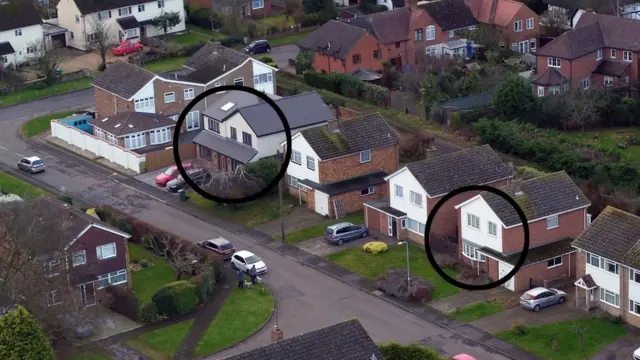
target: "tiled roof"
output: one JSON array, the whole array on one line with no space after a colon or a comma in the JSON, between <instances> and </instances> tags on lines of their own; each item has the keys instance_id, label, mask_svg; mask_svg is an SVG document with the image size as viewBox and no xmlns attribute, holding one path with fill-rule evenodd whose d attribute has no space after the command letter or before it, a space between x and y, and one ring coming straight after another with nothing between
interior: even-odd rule
<instances>
[{"instance_id":1,"label":"tiled roof","mask_svg":"<svg viewBox=\"0 0 640 360\"><path fill-rule=\"evenodd\" d=\"M160 128L175 126L177 122L166 116L153 113L131 112L127 112L125 113L120 113L100 119L90 120L88 123L95 127L103 130L116 136L120 136Z\"/></svg>"},{"instance_id":2,"label":"tiled roof","mask_svg":"<svg viewBox=\"0 0 640 360\"><path fill-rule=\"evenodd\" d=\"M365 150L370 150L394 145L400 142L398 136L379 113L375 113L348 120L338 120L339 133L330 133L327 126L320 126L302 130L301 134L321 160L327 160L350 154L358 153Z\"/></svg>"},{"instance_id":3,"label":"tiled roof","mask_svg":"<svg viewBox=\"0 0 640 360\"><path fill-rule=\"evenodd\" d=\"M529 221L543 218L560 213L590 205L590 201L567 174L563 171L528 180L513 183L500 189L516 201L523 211ZM506 227L522 224L514 208L503 198L492 193L485 192L480 195L487 203Z\"/></svg>"},{"instance_id":4,"label":"tiled roof","mask_svg":"<svg viewBox=\"0 0 640 360\"><path fill-rule=\"evenodd\" d=\"M484 145L477 147L463 150L429 159L424 160L407 165L408 169L421 184L430 197L440 196L460 187L472 185L482 185L513 177L511 169L502 161L489 145Z\"/></svg>"},{"instance_id":5,"label":"tiled roof","mask_svg":"<svg viewBox=\"0 0 640 360\"><path fill-rule=\"evenodd\" d=\"M335 182L324 184L319 184L307 179L298 181L300 183L330 196L347 193L353 191L366 189L372 186L381 185L386 183L385 178L388 174L383 171L376 171L376 172L358 176L351 178Z\"/></svg>"},{"instance_id":6,"label":"tiled roof","mask_svg":"<svg viewBox=\"0 0 640 360\"><path fill-rule=\"evenodd\" d=\"M8 3L0 5L0 31L6 31L25 27L29 26L42 24L42 19L30 0L9 0ZM25 34L24 36L29 36Z\"/></svg>"},{"instance_id":7,"label":"tiled roof","mask_svg":"<svg viewBox=\"0 0 640 360\"><path fill-rule=\"evenodd\" d=\"M441 0L439 1L433 1L418 5L418 7L426 11L441 29L445 31L460 29L476 25L477 22L469 7L465 4L464 0Z\"/></svg>"},{"instance_id":8,"label":"tiled roof","mask_svg":"<svg viewBox=\"0 0 640 360\"><path fill-rule=\"evenodd\" d=\"M94 78L92 84L97 87L128 100L153 79L157 75L142 68L124 61L115 61L113 64L109 64L105 70Z\"/></svg>"},{"instance_id":9,"label":"tiled roof","mask_svg":"<svg viewBox=\"0 0 640 360\"><path fill-rule=\"evenodd\" d=\"M355 318L337 324L282 340L241 354L225 358L225 360L345 360L383 360L384 358L381 352L362 326Z\"/></svg>"},{"instance_id":10,"label":"tiled roof","mask_svg":"<svg viewBox=\"0 0 640 360\"><path fill-rule=\"evenodd\" d=\"M81 14L85 15L101 11L118 9L119 8L132 6L145 3L147 1L133 0L74 0Z\"/></svg>"},{"instance_id":11,"label":"tiled roof","mask_svg":"<svg viewBox=\"0 0 640 360\"><path fill-rule=\"evenodd\" d=\"M602 75L619 77L623 75L627 69L631 66L631 62L619 60L604 59L604 60L599 61L593 73Z\"/></svg>"},{"instance_id":12,"label":"tiled roof","mask_svg":"<svg viewBox=\"0 0 640 360\"><path fill-rule=\"evenodd\" d=\"M184 66L195 71L186 75L193 81L201 83L206 83L213 80L240 65L245 61L250 58L247 54L222 46L219 42L208 42L193 55L186 60Z\"/></svg>"},{"instance_id":13,"label":"tiled roof","mask_svg":"<svg viewBox=\"0 0 640 360\"><path fill-rule=\"evenodd\" d=\"M389 11L385 11L340 21L362 29L374 35L380 43L387 44L409 40L409 30L410 16L411 12L409 8L402 8Z\"/></svg>"},{"instance_id":14,"label":"tiled roof","mask_svg":"<svg viewBox=\"0 0 640 360\"><path fill-rule=\"evenodd\" d=\"M574 241L572 245L578 248L605 258L636 269L640 269L640 217L609 206L607 206L585 231Z\"/></svg>"},{"instance_id":15,"label":"tiled roof","mask_svg":"<svg viewBox=\"0 0 640 360\"><path fill-rule=\"evenodd\" d=\"M244 164L248 163L259 152L252 147L230 138L224 137L207 130L203 130L193 140L194 143L201 145L215 152L223 154Z\"/></svg>"},{"instance_id":16,"label":"tiled roof","mask_svg":"<svg viewBox=\"0 0 640 360\"><path fill-rule=\"evenodd\" d=\"M509 0L497 0L498 2L495 11L495 16L493 20L493 24L503 27L509 26L514 16L524 7L527 6L520 2ZM476 20L481 23L487 24L491 24L491 18L492 0L467 0L468 5Z\"/></svg>"},{"instance_id":17,"label":"tiled roof","mask_svg":"<svg viewBox=\"0 0 640 360\"><path fill-rule=\"evenodd\" d=\"M346 57L362 36L368 32L360 28L339 21L331 20L318 28L298 43L298 47L316 52L321 49L325 50L332 56L342 59ZM326 48L330 44L329 49Z\"/></svg>"},{"instance_id":18,"label":"tiled roof","mask_svg":"<svg viewBox=\"0 0 640 360\"><path fill-rule=\"evenodd\" d=\"M571 245L573 239L569 238L563 238L554 241L545 243L541 245L530 247L523 266L529 265L559 256L576 251ZM515 265L521 256L522 250L507 254L503 254L487 247L483 247L479 249L480 252L503 261L509 264ZM538 241L531 240L531 243L541 243ZM535 234L531 234L532 238L535 239Z\"/></svg>"},{"instance_id":19,"label":"tiled roof","mask_svg":"<svg viewBox=\"0 0 640 360\"><path fill-rule=\"evenodd\" d=\"M384 199L375 199L377 200L372 200L365 203L364 204L396 217L405 217L406 215L407 214L392 207L391 208L389 201Z\"/></svg>"},{"instance_id":20,"label":"tiled roof","mask_svg":"<svg viewBox=\"0 0 640 360\"><path fill-rule=\"evenodd\" d=\"M561 85L569 80L557 69L552 67L548 67L546 71L537 75L530 81L534 84L547 86L548 85Z\"/></svg>"}]
</instances>

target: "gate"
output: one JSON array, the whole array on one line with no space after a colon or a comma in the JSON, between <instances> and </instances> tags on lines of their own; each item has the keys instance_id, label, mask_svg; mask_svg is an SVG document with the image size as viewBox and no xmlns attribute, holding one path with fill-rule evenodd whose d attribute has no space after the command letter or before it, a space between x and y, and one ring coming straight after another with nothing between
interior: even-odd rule
<instances>
[{"instance_id":1,"label":"gate","mask_svg":"<svg viewBox=\"0 0 640 360\"><path fill-rule=\"evenodd\" d=\"M155 151L150 153L146 154L146 158L145 171L151 171L155 170L175 164L175 160L173 154L173 147L169 147L162 150ZM192 159L196 157L196 151L195 144L190 143L188 144L181 144L179 148L180 157L183 162Z\"/></svg>"}]
</instances>

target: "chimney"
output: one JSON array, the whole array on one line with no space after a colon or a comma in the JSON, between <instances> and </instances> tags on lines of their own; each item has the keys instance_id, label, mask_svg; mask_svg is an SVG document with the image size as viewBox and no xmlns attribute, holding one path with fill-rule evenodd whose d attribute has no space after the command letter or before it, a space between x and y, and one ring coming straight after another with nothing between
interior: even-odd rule
<instances>
[{"instance_id":1,"label":"chimney","mask_svg":"<svg viewBox=\"0 0 640 360\"><path fill-rule=\"evenodd\" d=\"M490 11L489 22L490 25L494 25L495 23L495 19L498 3L499 0L492 0L491 5Z\"/></svg>"},{"instance_id":2,"label":"chimney","mask_svg":"<svg viewBox=\"0 0 640 360\"><path fill-rule=\"evenodd\" d=\"M328 122L328 131L331 133L338 133L339 131L339 121L336 116L336 118L330 119Z\"/></svg>"}]
</instances>

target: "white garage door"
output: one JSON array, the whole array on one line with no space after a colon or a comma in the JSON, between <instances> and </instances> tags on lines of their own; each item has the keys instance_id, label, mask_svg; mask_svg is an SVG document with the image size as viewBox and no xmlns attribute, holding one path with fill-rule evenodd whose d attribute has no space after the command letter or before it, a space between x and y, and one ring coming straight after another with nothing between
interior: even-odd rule
<instances>
[{"instance_id":1,"label":"white garage door","mask_svg":"<svg viewBox=\"0 0 640 360\"><path fill-rule=\"evenodd\" d=\"M316 190L315 192L314 190L315 198L315 211L320 214L323 215L328 216L328 210L329 196Z\"/></svg>"},{"instance_id":2,"label":"white garage door","mask_svg":"<svg viewBox=\"0 0 640 360\"><path fill-rule=\"evenodd\" d=\"M508 273L512 271L514 267L508 264L500 262L498 262L499 266L499 279L501 279L505 277ZM515 285L514 287L514 282L515 282L514 278L512 278L502 285L512 291L514 291Z\"/></svg>"}]
</instances>

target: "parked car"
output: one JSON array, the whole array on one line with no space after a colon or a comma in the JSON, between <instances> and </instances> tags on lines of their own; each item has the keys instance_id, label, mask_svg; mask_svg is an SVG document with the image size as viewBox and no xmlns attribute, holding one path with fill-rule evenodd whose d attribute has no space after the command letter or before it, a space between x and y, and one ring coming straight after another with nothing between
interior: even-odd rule
<instances>
[{"instance_id":1,"label":"parked car","mask_svg":"<svg viewBox=\"0 0 640 360\"><path fill-rule=\"evenodd\" d=\"M203 183L210 175L205 169L201 168L190 168L192 169L186 170L187 174L193 182L199 185ZM180 190L185 188L187 184L182 175L178 175L175 179L170 180L167 184L167 189L171 192L176 192Z\"/></svg>"},{"instance_id":2,"label":"parked car","mask_svg":"<svg viewBox=\"0 0 640 360\"><path fill-rule=\"evenodd\" d=\"M245 48L245 52L255 55L256 54L265 53L269 53L271 49L271 47L267 40L258 40L251 43Z\"/></svg>"},{"instance_id":3,"label":"parked car","mask_svg":"<svg viewBox=\"0 0 640 360\"><path fill-rule=\"evenodd\" d=\"M180 174L176 165L175 165L168 168L163 172L158 175L155 180L156 184L162 186L166 186L169 181L174 179L180 175ZM182 165L185 171L192 168L192 163L186 163Z\"/></svg>"},{"instance_id":4,"label":"parked car","mask_svg":"<svg viewBox=\"0 0 640 360\"><path fill-rule=\"evenodd\" d=\"M233 269L238 269L248 273L250 269L254 266L256 267L256 273L259 275L267 273L267 267L265 263L257 256L249 251L241 250L234 253L231 259L231 265Z\"/></svg>"},{"instance_id":5,"label":"parked car","mask_svg":"<svg viewBox=\"0 0 640 360\"><path fill-rule=\"evenodd\" d=\"M357 225L348 222L344 222L336 224L326 227L325 236L326 241L332 244L343 245L343 243L360 238L365 238L368 234L368 228L363 225Z\"/></svg>"},{"instance_id":6,"label":"parked car","mask_svg":"<svg viewBox=\"0 0 640 360\"><path fill-rule=\"evenodd\" d=\"M557 304L561 304L565 302L567 297L566 293L557 289L553 288L548 289L543 287L538 287L525 292L521 297L519 303L523 308L537 312L542 308Z\"/></svg>"},{"instance_id":7,"label":"parked car","mask_svg":"<svg viewBox=\"0 0 640 360\"><path fill-rule=\"evenodd\" d=\"M112 48L112 54L116 56L125 56L132 53L139 52L143 50L143 45L140 43L133 43L130 41L126 40L121 42L119 46Z\"/></svg>"},{"instance_id":8,"label":"parked car","mask_svg":"<svg viewBox=\"0 0 640 360\"><path fill-rule=\"evenodd\" d=\"M18 168L21 170L26 171L32 174L35 173L44 172L46 168L45 164L40 158L35 156L26 157L21 160L18 164Z\"/></svg>"},{"instance_id":9,"label":"parked car","mask_svg":"<svg viewBox=\"0 0 640 360\"><path fill-rule=\"evenodd\" d=\"M225 261L231 258L235 252L235 249L231 243L227 240L223 238L219 237L214 239L199 241L198 245L202 247L215 252L221 256Z\"/></svg>"},{"instance_id":10,"label":"parked car","mask_svg":"<svg viewBox=\"0 0 640 360\"><path fill-rule=\"evenodd\" d=\"M640 360L640 348L639 348L635 350L633 354L633 360Z\"/></svg>"}]
</instances>

